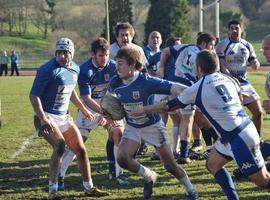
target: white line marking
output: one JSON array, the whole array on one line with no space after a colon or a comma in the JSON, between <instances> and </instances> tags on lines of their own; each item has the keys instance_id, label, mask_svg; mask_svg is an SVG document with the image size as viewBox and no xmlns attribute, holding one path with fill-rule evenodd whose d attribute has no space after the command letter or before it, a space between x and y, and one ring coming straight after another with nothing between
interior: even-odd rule
<instances>
[{"instance_id":1,"label":"white line marking","mask_svg":"<svg viewBox=\"0 0 270 200\"><path fill-rule=\"evenodd\" d=\"M11 156L11 159L14 159L15 158L24 152L25 150L30 144L33 140L35 136L34 133L33 135L25 139L25 141L21 144L19 149Z\"/></svg>"}]
</instances>

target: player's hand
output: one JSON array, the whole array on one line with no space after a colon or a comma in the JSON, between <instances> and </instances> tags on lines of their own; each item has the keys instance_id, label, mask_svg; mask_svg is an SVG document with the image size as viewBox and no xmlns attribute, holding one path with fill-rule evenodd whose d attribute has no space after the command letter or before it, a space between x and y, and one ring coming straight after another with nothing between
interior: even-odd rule
<instances>
[{"instance_id":1,"label":"player's hand","mask_svg":"<svg viewBox=\"0 0 270 200\"><path fill-rule=\"evenodd\" d=\"M85 117L87 119L91 121L92 121L96 118L95 117L86 107L83 107L81 110L81 111Z\"/></svg>"},{"instance_id":2,"label":"player's hand","mask_svg":"<svg viewBox=\"0 0 270 200\"><path fill-rule=\"evenodd\" d=\"M140 106L141 107L137 107L132 110L131 109L130 115L133 116L139 116L143 114L144 114L144 108Z\"/></svg>"},{"instance_id":3,"label":"player's hand","mask_svg":"<svg viewBox=\"0 0 270 200\"><path fill-rule=\"evenodd\" d=\"M99 126L105 126L107 124L107 120L101 115L100 114L98 122Z\"/></svg>"},{"instance_id":4,"label":"player's hand","mask_svg":"<svg viewBox=\"0 0 270 200\"><path fill-rule=\"evenodd\" d=\"M263 103L262 107L263 107L267 114L270 114L270 100L264 100Z\"/></svg>"},{"instance_id":5,"label":"player's hand","mask_svg":"<svg viewBox=\"0 0 270 200\"><path fill-rule=\"evenodd\" d=\"M164 69L163 68L159 68L156 72L156 76L159 78L163 79L164 77Z\"/></svg>"},{"instance_id":6,"label":"player's hand","mask_svg":"<svg viewBox=\"0 0 270 200\"><path fill-rule=\"evenodd\" d=\"M40 120L41 126L41 132L46 135L49 135L54 132L54 127L51 121L47 118Z\"/></svg>"}]
</instances>

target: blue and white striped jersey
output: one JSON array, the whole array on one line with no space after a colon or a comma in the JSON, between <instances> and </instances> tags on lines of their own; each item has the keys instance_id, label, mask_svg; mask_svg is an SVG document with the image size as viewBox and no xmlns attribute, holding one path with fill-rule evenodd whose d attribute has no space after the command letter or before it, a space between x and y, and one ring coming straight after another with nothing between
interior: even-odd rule
<instances>
[{"instance_id":1,"label":"blue and white striped jersey","mask_svg":"<svg viewBox=\"0 0 270 200\"><path fill-rule=\"evenodd\" d=\"M229 70L231 75L236 78L238 79L241 84L245 84L249 83L247 77L247 62L251 62L252 60L256 59L256 55L253 47L250 43L243 39L242 39L238 42L233 41L228 38L227 38L218 43L216 47L216 52L220 59L223 59L225 62L225 67Z\"/></svg>"}]
</instances>

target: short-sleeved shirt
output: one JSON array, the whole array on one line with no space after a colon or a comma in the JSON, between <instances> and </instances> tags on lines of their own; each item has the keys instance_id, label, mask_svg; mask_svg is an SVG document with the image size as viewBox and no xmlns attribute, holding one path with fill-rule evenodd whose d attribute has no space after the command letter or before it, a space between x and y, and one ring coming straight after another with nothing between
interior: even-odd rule
<instances>
[{"instance_id":1,"label":"short-sleeved shirt","mask_svg":"<svg viewBox=\"0 0 270 200\"><path fill-rule=\"evenodd\" d=\"M94 65L92 57L80 65L80 73L78 79L78 83L79 87L80 95L91 95L91 98L96 99L94 100L98 101L106 94L108 87L110 79L117 74L116 69L115 61L111 60L109 60L109 61L105 67L100 68Z\"/></svg>"},{"instance_id":2,"label":"short-sleeved shirt","mask_svg":"<svg viewBox=\"0 0 270 200\"><path fill-rule=\"evenodd\" d=\"M44 111L50 113L57 115L64 115L68 113L68 108L70 100L71 95L76 85L78 77L79 71L79 66L73 62L71 68L61 67L55 59L55 57L48 62L41 66L37 71L36 77L33 84L30 94L39 97Z\"/></svg>"},{"instance_id":3,"label":"short-sleeved shirt","mask_svg":"<svg viewBox=\"0 0 270 200\"><path fill-rule=\"evenodd\" d=\"M216 47L216 52L220 59L223 59L225 62L225 68L227 68L232 76L238 79L241 84L242 85L247 84L249 83L247 77L247 62L251 62L252 60L256 59L256 55L253 47L250 43L243 39L241 39L237 42L233 41L228 38L227 38L218 43Z\"/></svg>"},{"instance_id":4,"label":"short-sleeved shirt","mask_svg":"<svg viewBox=\"0 0 270 200\"><path fill-rule=\"evenodd\" d=\"M155 54L160 52L160 50L156 51L153 51L149 45L148 45L143 48L143 49L146 59L147 57L147 59L149 63L149 59L154 55L155 55Z\"/></svg>"},{"instance_id":5,"label":"short-sleeved shirt","mask_svg":"<svg viewBox=\"0 0 270 200\"><path fill-rule=\"evenodd\" d=\"M156 123L161 120L161 116L157 113L147 114L143 114L139 116L131 116L130 113L134 108L148 105L152 105L154 102L154 94L165 94L169 95L173 83L168 81L140 73L138 76L134 77L133 81L128 84L126 84L117 76L112 79L110 83L110 90L115 93L117 97L123 106L125 110L126 114L126 120L127 124L135 128L143 128L147 126L152 125Z\"/></svg>"},{"instance_id":6,"label":"short-sleeved shirt","mask_svg":"<svg viewBox=\"0 0 270 200\"><path fill-rule=\"evenodd\" d=\"M221 138L222 142L226 143L230 141L234 136L242 131L251 121L245 112L241 104L240 97L239 99L240 88L231 78L221 73L217 72L212 74L204 76L200 80L190 87L185 90L178 98L179 102L178 102L181 107L184 107L189 104L193 103L200 108L201 111L217 131Z\"/></svg>"}]
</instances>

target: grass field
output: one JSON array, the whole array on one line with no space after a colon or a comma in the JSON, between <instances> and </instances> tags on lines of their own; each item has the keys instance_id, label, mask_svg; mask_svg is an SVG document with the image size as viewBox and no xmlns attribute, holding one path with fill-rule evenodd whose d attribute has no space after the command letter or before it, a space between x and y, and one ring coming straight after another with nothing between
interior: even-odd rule
<instances>
[{"instance_id":1,"label":"grass field","mask_svg":"<svg viewBox=\"0 0 270 200\"><path fill-rule=\"evenodd\" d=\"M0 77L0 96L2 104L2 127L0 130L0 139L1 143L0 148L0 199L46 199L47 195L48 175L48 164L51 150L48 144L42 139L37 137L32 122L32 111L28 97L29 92L33 79L30 75L22 77ZM114 181L108 181L105 152L105 144L107 136L104 130L100 128L91 133L87 146L92 168L92 176L95 184L99 187L110 191L112 195L109 197L99 199L116 200L127 200L142 199L143 181L136 175L131 173L127 173L130 178L131 184L129 187L120 188ZM138 158L141 162L155 170L159 174L159 178L154 188L153 199L184 199L184 188L161 167L158 161L150 161L150 150L146 155ZM223 193L210 174L205 170L205 161L196 161L189 165L183 165L200 195L200 199L206 200L213 199L226 199ZM68 174L65 180L66 190L60 193L63 199L91 199L83 196L82 180L75 163L69 168ZM241 200L270 199L269 194L267 190L261 190L252 183L245 181L238 181L236 184ZM263 90L264 75L266 72L260 71L256 73L250 73L250 79L263 99L266 99ZM264 116L264 138L270 138L270 124L268 116ZM233 163L227 166L230 172L236 167ZM71 106L71 112L75 117L76 113L75 108ZM171 123L169 123L168 130L171 128Z\"/></svg>"}]
</instances>

